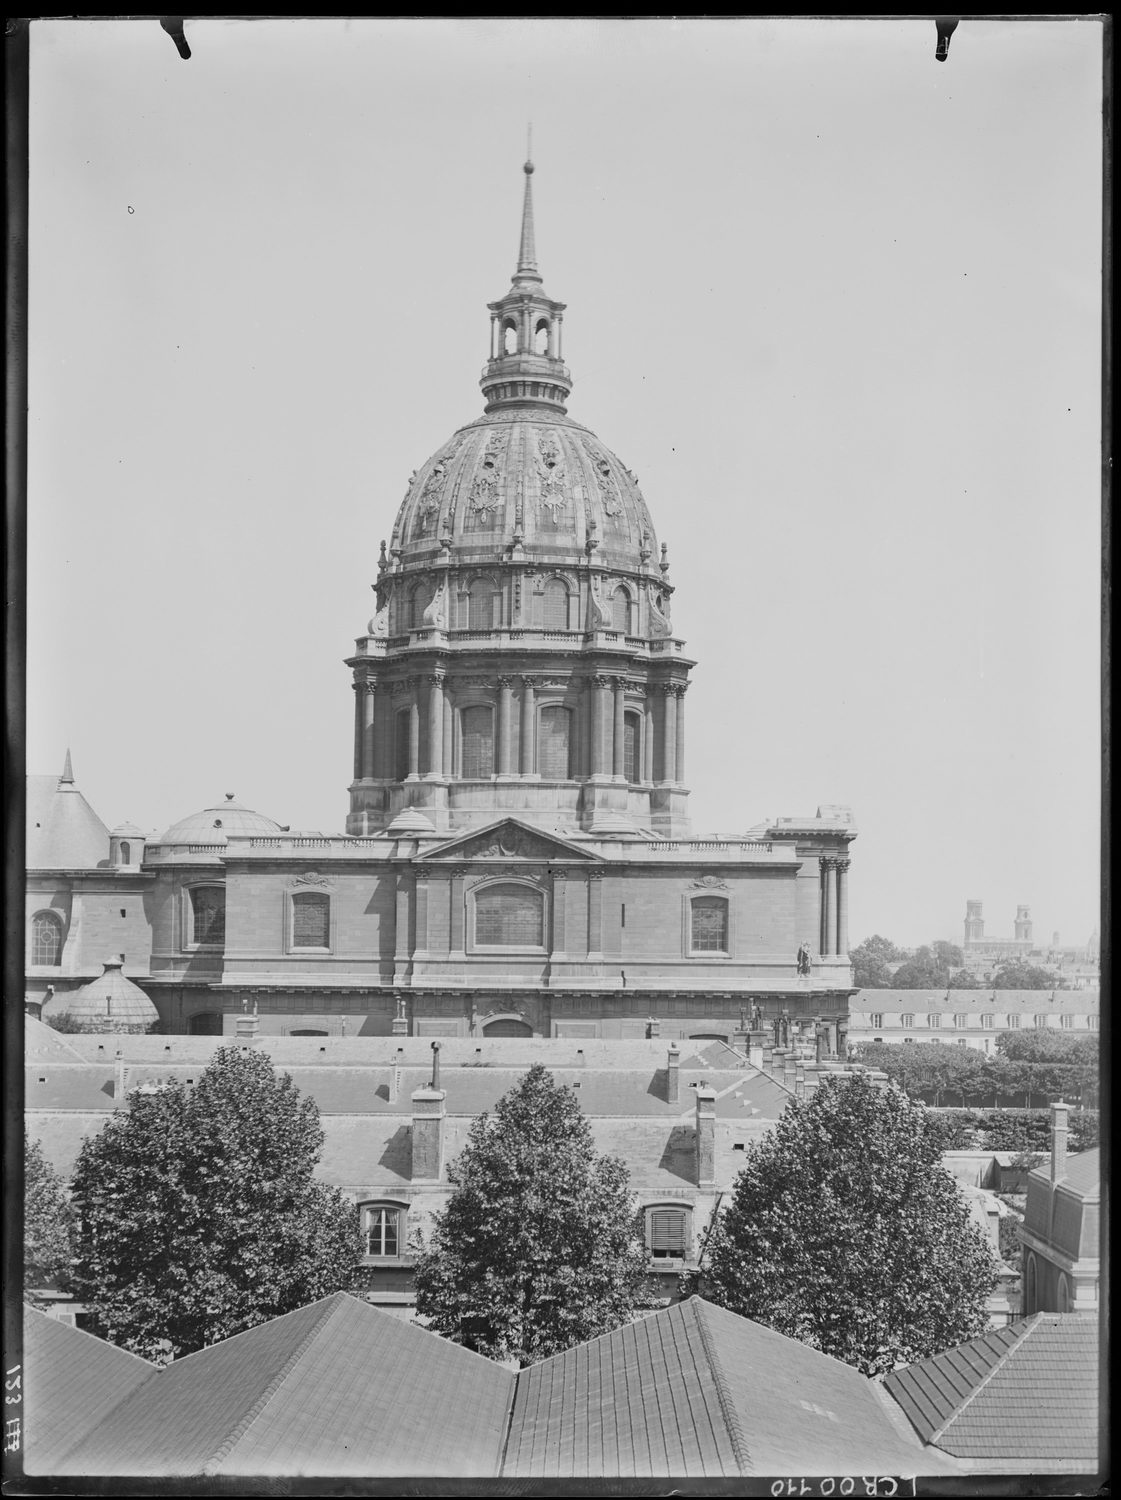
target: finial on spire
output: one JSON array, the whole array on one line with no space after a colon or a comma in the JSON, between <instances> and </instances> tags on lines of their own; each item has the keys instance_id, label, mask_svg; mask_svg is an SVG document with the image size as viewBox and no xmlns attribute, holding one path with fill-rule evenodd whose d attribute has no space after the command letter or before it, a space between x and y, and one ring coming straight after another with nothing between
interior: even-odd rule
<instances>
[{"instance_id":1,"label":"finial on spire","mask_svg":"<svg viewBox=\"0 0 1121 1500\"><path fill-rule=\"evenodd\" d=\"M524 164L525 184L518 264L514 279L528 276L540 282L536 259L531 175L534 170L531 154L527 154L527 159ZM527 151L531 153L532 140L532 126L528 128Z\"/></svg>"},{"instance_id":2,"label":"finial on spire","mask_svg":"<svg viewBox=\"0 0 1121 1500\"><path fill-rule=\"evenodd\" d=\"M60 784L74 784L74 777L72 769L71 754L69 747L66 752L64 768L62 775L60 779Z\"/></svg>"}]
</instances>

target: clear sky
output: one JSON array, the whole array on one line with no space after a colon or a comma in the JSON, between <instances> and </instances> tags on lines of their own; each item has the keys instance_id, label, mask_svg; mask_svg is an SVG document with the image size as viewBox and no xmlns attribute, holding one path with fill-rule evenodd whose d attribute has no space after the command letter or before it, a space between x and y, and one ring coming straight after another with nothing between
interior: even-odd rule
<instances>
[{"instance_id":1,"label":"clear sky","mask_svg":"<svg viewBox=\"0 0 1121 1500\"><path fill-rule=\"evenodd\" d=\"M413 469L483 407L477 385L490 334L486 303L504 293L515 265L526 121L533 120L538 257L549 293L566 302L565 356L576 383L569 409L636 471L672 565L675 627L698 662L688 700L687 772L696 833L740 832L766 818L848 803L860 828L851 877L851 932L911 944L960 935L966 897L982 898L988 934L1011 937L1015 904L1030 903L1038 936L1083 942L1099 921L1101 24L1092 20L962 21L939 64L933 20L433 21L238 21L188 20L188 62L155 21L32 22L27 769L53 773L71 746L78 784L108 824L128 818L153 833L227 793L293 827L343 829L354 717L346 657L371 614L376 559Z\"/></svg>"}]
</instances>

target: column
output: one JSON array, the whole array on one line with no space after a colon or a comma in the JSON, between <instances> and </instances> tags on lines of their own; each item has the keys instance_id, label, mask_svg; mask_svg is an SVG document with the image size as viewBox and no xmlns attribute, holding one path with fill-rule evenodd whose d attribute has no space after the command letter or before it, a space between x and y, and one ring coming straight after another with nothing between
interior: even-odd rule
<instances>
[{"instance_id":1,"label":"column","mask_svg":"<svg viewBox=\"0 0 1121 1500\"><path fill-rule=\"evenodd\" d=\"M623 779L625 775L625 678L615 678L614 689L613 757L612 774L617 779Z\"/></svg>"},{"instance_id":2,"label":"column","mask_svg":"<svg viewBox=\"0 0 1121 1500\"><path fill-rule=\"evenodd\" d=\"M607 774L605 756L605 728L607 713L607 699L610 688L609 679L600 675L592 677L591 752L590 772L594 776Z\"/></svg>"},{"instance_id":3,"label":"column","mask_svg":"<svg viewBox=\"0 0 1121 1500\"><path fill-rule=\"evenodd\" d=\"M824 957L834 952L835 931L835 879L834 860L823 857L821 861L823 876L823 941L821 951Z\"/></svg>"},{"instance_id":4,"label":"column","mask_svg":"<svg viewBox=\"0 0 1121 1500\"><path fill-rule=\"evenodd\" d=\"M648 687L645 691L643 748L643 779L648 784L654 781L654 754L655 734L653 700Z\"/></svg>"},{"instance_id":5,"label":"column","mask_svg":"<svg viewBox=\"0 0 1121 1500\"><path fill-rule=\"evenodd\" d=\"M442 765L445 778L450 778L453 774L454 765L453 744L453 711L451 691L445 678L443 690L442 719L443 729L443 752Z\"/></svg>"},{"instance_id":6,"label":"column","mask_svg":"<svg viewBox=\"0 0 1121 1500\"><path fill-rule=\"evenodd\" d=\"M378 689L376 680L367 679L365 686L364 722L362 748L362 776L367 779L375 777L376 749L376 739L379 727L380 710L377 704L377 695Z\"/></svg>"},{"instance_id":7,"label":"column","mask_svg":"<svg viewBox=\"0 0 1121 1500\"><path fill-rule=\"evenodd\" d=\"M353 780L359 780L362 775L362 753L364 722L365 683L356 680L353 685L355 696L354 751Z\"/></svg>"},{"instance_id":8,"label":"column","mask_svg":"<svg viewBox=\"0 0 1121 1500\"><path fill-rule=\"evenodd\" d=\"M508 676L499 676L498 681L499 692L498 709L498 775L507 776L512 775L512 756L511 752L512 728L512 678Z\"/></svg>"},{"instance_id":9,"label":"column","mask_svg":"<svg viewBox=\"0 0 1121 1500\"><path fill-rule=\"evenodd\" d=\"M409 762L408 777L416 779L419 775L420 719L418 696L419 684L417 679L411 679L409 684L411 691L411 700L409 706Z\"/></svg>"},{"instance_id":10,"label":"column","mask_svg":"<svg viewBox=\"0 0 1121 1500\"><path fill-rule=\"evenodd\" d=\"M675 770L676 744L676 712L677 702L675 685L662 683L663 709L662 774L661 778L662 782L672 782L676 779Z\"/></svg>"},{"instance_id":11,"label":"column","mask_svg":"<svg viewBox=\"0 0 1121 1500\"><path fill-rule=\"evenodd\" d=\"M848 955L848 904L847 875L850 863L850 859L844 858L836 861L837 871L837 952L841 955Z\"/></svg>"},{"instance_id":12,"label":"column","mask_svg":"<svg viewBox=\"0 0 1121 1500\"><path fill-rule=\"evenodd\" d=\"M687 688L687 684L677 684L675 709L676 715L675 738L675 771L674 780L679 783L683 783L685 776L685 741L684 698Z\"/></svg>"},{"instance_id":13,"label":"column","mask_svg":"<svg viewBox=\"0 0 1121 1500\"><path fill-rule=\"evenodd\" d=\"M522 676L520 751L520 770L522 776L531 776L534 770L535 685L535 678L528 676Z\"/></svg>"},{"instance_id":14,"label":"column","mask_svg":"<svg viewBox=\"0 0 1121 1500\"><path fill-rule=\"evenodd\" d=\"M428 775L432 778L443 778L443 686L444 678L442 673L433 673L428 676L429 687L428 702Z\"/></svg>"}]
</instances>

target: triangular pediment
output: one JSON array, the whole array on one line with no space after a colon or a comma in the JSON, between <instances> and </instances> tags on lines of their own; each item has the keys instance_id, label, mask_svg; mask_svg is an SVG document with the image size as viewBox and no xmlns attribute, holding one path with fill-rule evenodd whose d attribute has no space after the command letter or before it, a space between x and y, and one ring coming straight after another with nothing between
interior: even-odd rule
<instances>
[{"instance_id":1,"label":"triangular pediment","mask_svg":"<svg viewBox=\"0 0 1121 1500\"><path fill-rule=\"evenodd\" d=\"M601 863L598 855L558 835L546 832L513 818L507 818L483 828L472 830L434 848L430 848L417 858L417 863L491 859L504 861L519 860L538 862L545 860L574 860L592 863Z\"/></svg>"}]
</instances>

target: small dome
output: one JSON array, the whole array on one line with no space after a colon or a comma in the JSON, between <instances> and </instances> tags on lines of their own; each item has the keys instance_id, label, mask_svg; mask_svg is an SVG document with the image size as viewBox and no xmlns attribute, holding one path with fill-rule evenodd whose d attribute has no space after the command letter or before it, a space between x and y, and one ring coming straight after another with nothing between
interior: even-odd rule
<instances>
[{"instance_id":1,"label":"small dome","mask_svg":"<svg viewBox=\"0 0 1121 1500\"><path fill-rule=\"evenodd\" d=\"M145 1030L159 1019L157 1009L141 988L123 974L124 957L120 956L105 962L102 975L56 1002L54 1009L66 1011L77 1020L107 1031L128 1031Z\"/></svg>"},{"instance_id":2,"label":"small dome","mask_svg":"<svg viewBox=\"0 0 1121 1500\"><path fill-rule=\"evenodd\" d=\"M165 844L205 844L220 846L226 844L228 836L272 835L283 831L278 823L246 807L235 800L232 794L227 794L224 801L188 816L170 827L158 842Z\"/></svg>"},{"instance_id":3,"label":"small dome","mask_svg":"<svg viewBox=\"0 0 1121 1500\"><path fill-rule=\"evenodd\" d=\"M400 836L431 834L435 833L435 827L429 818L415 808L409 807L402 810L396 815L385 830L387 835Z\"/></svg>"},{"instance_id":4,"label":"small dome","mask_svg":"<svg viewBox=\"0 0 1121 1500\"><path fill-rule=\"evenodd\" d=\"M130 822L125 821L115 826L111 829L111 837L139 838L143 839L147 836L138 827Z\"/></svg>"}]
</instances>

